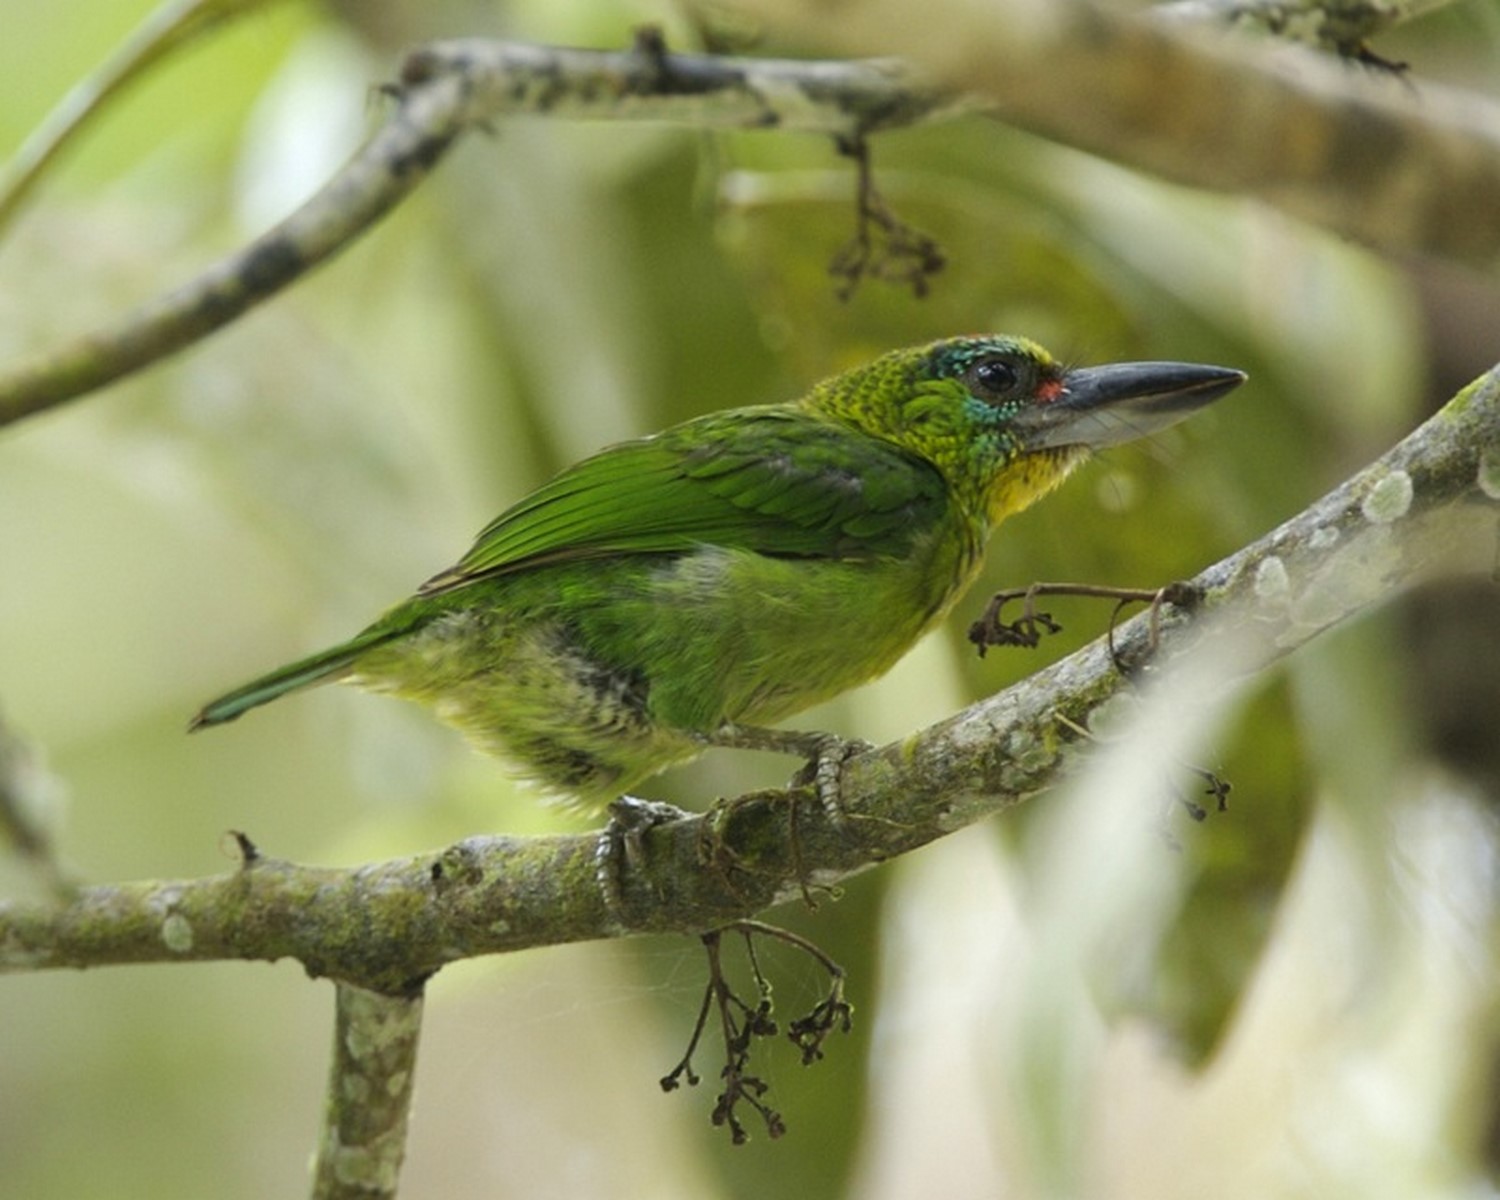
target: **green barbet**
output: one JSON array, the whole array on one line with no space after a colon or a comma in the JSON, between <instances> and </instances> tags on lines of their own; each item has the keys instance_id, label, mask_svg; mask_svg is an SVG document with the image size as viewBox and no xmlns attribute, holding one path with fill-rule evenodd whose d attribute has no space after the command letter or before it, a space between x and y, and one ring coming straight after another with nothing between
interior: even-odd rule
<instances>
[{"instance_id":1,"label":"green barbet","mask_svg":"<svg viewBox=\"0 0 1500 1200\"><path fill-rule=\"evenodd\" d=\"M837 739L762 728L884 673L948 612L976 576L991 528L1054 488L1091 451L1155 433L1239 385L1246 376L1233 369L1167 362L1066 369L1034 342L1008 335L951 339L896 351L818 384L799 401L710 413L651 436L609 447L571 467L495 519L457 565L437 575L351 640L262 677L203 707L191 727L220 724L290 691L333 679L422 702L549 792L595 810L657 773L717 745L777 749L820 758Z\"/></svg>"}]
</instances>

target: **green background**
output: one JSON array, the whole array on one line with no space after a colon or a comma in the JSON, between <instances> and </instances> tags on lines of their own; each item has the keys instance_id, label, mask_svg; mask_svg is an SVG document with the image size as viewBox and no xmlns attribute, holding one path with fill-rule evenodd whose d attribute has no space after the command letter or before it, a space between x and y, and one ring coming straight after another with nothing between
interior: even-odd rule
<instances>
[{"instance_id":1,"label":"green background","mask_svg":"<svg viewBox=\"0 0 1500 1200\"><path fill-rule=\"evenodd\" d=\"M461 553L487 519L566 463L604 444L716 408L792 397L820 376L891 346L980 329L1028 333L1073 363L1157 357L1218 362L1249 371L1247 387L1174 431L1107 455L995 538L982 584L892 675L801 722L881 741L930 723L1102 632L1106 606L1057 601L1065 632L1036 650L974 654L962 634L991 589L1053 578L1147 586L1189 575L1289 516L1387 446L1497 353L1494 289L1456 268L1391 263L1245 201L1195 195L974 118L876 139L877 182L898 214L940 239L950 262L926 299L875 281L840 303L825 268L852 231L851 166L822 138L516 119L465 141L414 199L334 263L227 330L139 377L8 430L0 440L0 713L46 754L46 817L68 865L89 881L200 876L232 868L231 828L280 858L345 865L436 847L473 832L578 830L422 714L391 701L327 688L190 739L183 728L198 703L264 669L341 638ZM1232 810L1193 825L1170 800L1174 765L1126 748L1108 775L856 880L837 903L775 914L850 967L858 1027L810 1071L781 1049L763 1064L790 1134L734 1150L708 1120L716 1062L700 1056L701 1087L662 1096L655 1082L678 1058L700 996L701 956L686 939L568 947L452 966L430 985L406 1196L1418 1195L1467 1182L1486 1107L1494 838L1487 809L1434 765L1413 728L1406 611L1397 607L1324 639L1242 696L1225 724L1186 755L1233 782ZM503 7L267 5L184 52L120 102L66 157L0 245L0 365L110 319L257 234L314 189L377 121L403 45L458 32L613 47L650 19L685 49L695 36L675 7L535 0ZM221 964L0 978L0 1195L18 1198L296 1195L303 1192L321 1101L333 992L292 965ZM135 0L0 1L0 154L6 154L149 10ZM1496 66L1493 7L1464 4L1380 48L1434 74L1484 83ZM785 762L722 752L663 779L654 795L691 805L783 779ZM796 954L768 953L783 1017L814 1003L821 980ZM38 894L23 864L0 861L3 894ZM1123 796L1123 824L1098 816ZM768 37L753 52L796 54Z\"/></svg>"}]
</instances>

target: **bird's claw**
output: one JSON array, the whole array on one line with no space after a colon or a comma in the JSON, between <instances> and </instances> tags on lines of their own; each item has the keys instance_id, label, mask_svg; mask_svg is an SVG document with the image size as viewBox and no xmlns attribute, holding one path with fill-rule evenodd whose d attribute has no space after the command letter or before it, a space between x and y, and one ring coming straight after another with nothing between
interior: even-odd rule
<instances>
[{"instance_id":1,"label":"bird's claw","mask_svg":"<svg viewBox=\"0 0 1500 1200\"><path fill-rule=\"evenodd\" d=\"M846 821L842 800L842 770L848 760L874 748L873 744L862 739L848 739L832 734L818 734L807 762L793 778L793 786L813 785L826 817L835 828L842 828Z\"/></svg>"},{"instance_id":2,"label":"bird's claw","mask_svg":"<svg viewBox=\"0 0 1500 1200\"><path fill-rule=\"evenodd\" d=\"M730 748L760 750L802 756L807 764L792 778L791 787L814 786L823 809L831 824L841 828L844 823L841 776L844 764L851 758L874 747L871 743L858 739L846 739L831 733L770 729L726 723L710 735L700 735L701 744Z\"/></svg>"},{"instance_id":3,"label":"bird's claw","mask_svg":"<svg viewBox=\"0 0 1500 1200\"><path fill-rule=\"evenodd\" d=\"M687 818L693 815L671 804L622 795L609 804L609 821L599 835L594 852L596 881L609 917L618 924L624 925L622 883L626 871L639 865L644 860L644 834L654 827Z\"/></svg>"}]
</instances>

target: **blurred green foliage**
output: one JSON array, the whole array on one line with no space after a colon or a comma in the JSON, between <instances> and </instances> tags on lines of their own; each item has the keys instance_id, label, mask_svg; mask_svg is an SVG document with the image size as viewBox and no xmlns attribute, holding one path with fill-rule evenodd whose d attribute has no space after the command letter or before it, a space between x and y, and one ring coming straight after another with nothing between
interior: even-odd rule
<instances>
[{"instance_id":1,"label":"blurred green foliage","mask_svg":"<svg viewBox=\"0 0 1500 1200\"><path fill-rule=\"evenodd\" d=\"M1023 331L1076 362L1138 357L1214 360L1250 371L1244 391L1148 445L1116 451L996 538L984 579L952 623L888 678L805 722L881 739L927 724L1097 636L1108 611L1083 601L1054 606L1066 630L1039 649L975 656L962 634L992 588L1060 578L1145 586L1188 575L1291 514L1416 422L1424 369L1422 329L1405 273L1260 208L1165 187L979 119L877 137L876 183L901 217L940 240L949 263L926 298L873 282L840 303L826 266L853 231L851 164L817 138L515 122L468 140L421 194L334 264L222 334L136 379L7 432L0 444L0 702L67 788L55 822L66 859L90 880L226 871L223 831L241 827L272 855L336 864L413 851L478 831L572 828L443 731L391 701L326 690L189 742L182 727L198 702L239 679L344 635L456 556L492 514L580 454L706 410L791 396L821 375L892 345L970 330ZM1045 801L973 835L853 882L839 901L776 914L850 967L857 1028L810 1071L786 1047L765 1065L791 1134L732 1151L707 1123L717 1062L704 1053L698 1090L657 1094L696 1011L701 966L691 943L576 947L449 969L433 986L407 1187L409 1195L900 1195L872 1138L898 1102L981 1123L967 1091L892 1096L890 1058L944 1024L897 1003L902 915L934 901L932 862L980 863L973 892L1022 898L1043 877L1030 852ZM674 8L537 1L478 15L382 6L269 6L188 51L124 100L68 157L0 248L0 361L108 319L257 232L323 180L370 122L402 41L467 30L582 44L622 44L632 22L660 18L682 44L693 36ZM28 1198L288 1195L300 1191L318 1109L330 991L290 966L227 965L5 978L0 1066L0 1194ZM1274 931L1320 801L1388 796L1401 767L1399 686L1380 665L1390 630L1378 618L1311 650L1261 689L1196 760L1233 782L1231 810L1197 826L1175 811L1150 863L1187 889L1160 927L1153 967L1121 1007L1162 1039L1167 1073L1214 1054ZM62 10L0 0L0 153L6 153L147 11L139 0L65 0ZM693 804L781 779L786 763L722 754L662 781L660 796ZM1041 1194L1019 1125L985 1135L1015 1194ZM818 997L815 969L774 953L783 1020ZM1460 54L1472 27L1448 22L1427 52ZM25 894L24 870L0 864L4 894ZM996 950L972 945L938 961L959 968ZM1373 780L1369 747L1389 747Z\"/></svg>"}]
</instances>

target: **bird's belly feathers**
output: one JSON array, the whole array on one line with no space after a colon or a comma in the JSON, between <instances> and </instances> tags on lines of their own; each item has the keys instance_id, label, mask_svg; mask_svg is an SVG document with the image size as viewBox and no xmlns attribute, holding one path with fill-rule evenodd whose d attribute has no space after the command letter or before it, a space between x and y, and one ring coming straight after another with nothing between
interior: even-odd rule
<instances>
[{"instance_id":1,"label":"bird's belly feathers","mask_svg":"<svg viewBox=\"0 0 1500 1200\"><path fill-rule=\"evenodd\" d=\"M644 779L702 751L689 734L655 722L646 708L647 682L639 672L618 669L583 649L574 627L553 613L528 612L492 593L492 603L470 604L438 615L409 636L365 655L347 681L425 704L441 719L465 732L478 747L511 763L520 775L561 799L588 809L598 808Z\"/></svg>"},{"instance_id":2,"label":"bird's belly feathers","mask_svg":"<svg viewBox=\"0 0 1500 1200\"><path fill-rule=\"evenodd\" d=\"M774 722L883 673L946 612L977 570L978 546L942 544L938 552L890 560L798 560L709 546L686 555L582 561L495 579L451 594L446 607L412 634L361 658L350 681L419 701L548 788L592 806L701 751L693 734L711 732L728 720L748 725Z\"/></svg>"},{"instance_id":3,"label":"bird's belly feathers","mask_svg":"<svg viewBox=\"0 0 1500 1200\"><path fill-rule=\"evenodd\" d=\"M777 559L747 552L707 548L660 569L647 588L630 626L602 639L608 644L618 635L635 642L632 660L658 663L652 679L651 711L674 726L706 730L728 721L750 724L774 722L884 673L946 611L968 577L954 566L937 579L908 560L817 560Z\"/></svg>"}]
</instances>

